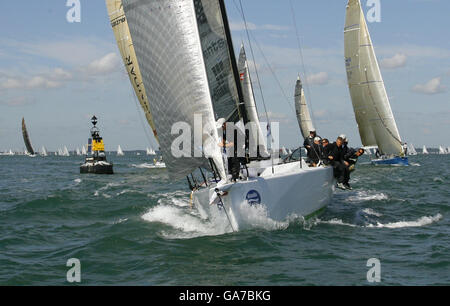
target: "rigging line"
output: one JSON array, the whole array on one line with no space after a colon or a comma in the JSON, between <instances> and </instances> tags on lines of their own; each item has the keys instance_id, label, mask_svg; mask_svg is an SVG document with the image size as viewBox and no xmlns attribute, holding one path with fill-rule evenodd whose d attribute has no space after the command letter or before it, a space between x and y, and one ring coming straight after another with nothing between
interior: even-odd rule
<instances>
[{"instance_id":1,"label":"rigging line","mask_svg":"<svg viewBox=\"0 0 450 306\"><path fill-rule=\"evenodd\" d=\"M301 63L300 63L303 70L304 76L305 74L305 80L304 80L306 87L309 103L309 105L311 109L311 113L313 121L315 122L314 113L312 105L312 97L307 78L307 74L306 67L305 67L303 54L301 40L300 42L300 37L296 20L296 18L293 3L292 5L292 0L289 0L290 6L291 6L291 10L293 21L294 26L296 34L296 40L297 40L300 57Z\"/></svg>"},{"instance_id":2,"label":"rigging line","mask_svg":"<svg viewBox=\"0 0 450 306\"><path fill-rule=\"evenodd\" d=\"M133 98L132 98L135 103L138 115L139 120L143 129L147 139L151 147L153 148L153 143L148 133L148 129L144 123L141 116L140 107L139 103L132 87L131 85L130 92L131 94ZM127 76L128 78L128 73Z\"/></svg>"},{"instance_id":3,"label":"rigging line","mask_svg":"<svg viewBox=\"0 0 450 306\"><path fill-rule=\"evenodd\" d=\"M233 0L233 2L241 14L244 24L248 41L249 41L249 45L252 57L254 67L256 74L257 80L259 87L263 105L267 120L267 122L270 126L270 121L265 101L261 84L258 71L256 65L256 63L252 45L251 42L247 24L241 0L239 0L240 8L241 9L238 8L236 3L235 0Z\"/></svg>"}]
</instances>

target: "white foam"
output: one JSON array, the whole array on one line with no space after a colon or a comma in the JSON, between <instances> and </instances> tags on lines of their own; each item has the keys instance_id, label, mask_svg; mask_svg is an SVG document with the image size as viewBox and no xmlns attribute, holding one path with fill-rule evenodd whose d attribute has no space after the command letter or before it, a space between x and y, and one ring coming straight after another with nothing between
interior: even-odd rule
<instances>
[{"instance_id":1,"label":"white foam","mask_svg":"<svg viewBox=\"0 0 450 306\"><path fill-rule=\"evenodd\" d=\"M152 163L143 163L141 164L132 164L131 166L136 168L157 169L164 168L166 167L165 164L156 164L156 165Z\"/></svg>"},{"instance_id":2,"label":"white foam","mask_svg":"<svg viewBox=\"0 0 450 306\"><path fill-rule=\"evenodd\" d=\"M393 229L397 228L414 227L419 227L428 225L438 221L442 219L442 214L438 214L434 216L426 216L422 217L415 221L402 221L384 224L378 223L375 225L368 225L367 227L385 228L389 228Z\"/></svg>"},{"instance_id":3,"label":"white foam","mask_svg":"<svg viewBox=\"0 0 450 306\"><path fill-rule=\"evenodd\" d=\"M178 231L165 231L161 232L166 238L175 239L182 239L191 238L203 236L221 235L232 230L225 224L216 224L206 221L191 213L187 210L183 208L167 205L157 205L149 210L149 211L142 216L142 219L149 222L158 222L170 226Z\"/></svg>"},{"instance_id":4,"label":"white foam","mask_svg":"<svg viewBox=\"0 0 450 306\"><path fill-rule=\"evenodd\" d=\"M347 200L351 202L357 202L374 201L387 200L388 198L388 196L386 194L382 193L377 193L371 194L370 192L366 191L358 191L356 194L348 197Z\"/></svg>"},{"instance_id":5,"label":"white foam","mask_svg":"<svg viewBox=\"0 0 450 306\"><path fill-rule=\"evenodd\" d=\"M289 221L282 222L276 221L268 217L268 213L265 205L257 205L251 206L246 203L240 206L238 213L242 224L241 229L254 228L259 228L267 230L271 230L286 229L289 225ZM291 217L291 219L295 217Z\"/></svg>"},{"instance_id":6,"label":"white foam","mask_svg":"<svg viewBox=\"0 0 450 306\"><path fill-rule=\"evenodd\" d=\"M82 182L83 181L79 178L75 179L74 182L78 184Z\"/></svg>"},{"instance_id":7,"label":"white foam","mask_svg":"<svg viewBox=\"0 0 450 306\"><path fill-rule=\"evenodd\" d=\"M364 213L368 215L371 215L379 217L383 216L384 215L375 211L370 208L367 208L363 210Z\"/></svg>"},{"instance_id":8,"label":"white foam","mask_svg":"<svg viewBox=\"0 0 450 306\"><path fill-rule=\"evenodd\" d=\"M336 219L333 219L326 221L318 219L317 220L318 223L323 224L339 225L353 227L358 227L357 225L343 222L341 219L340 219L334 218Z\"/></svg>"},{"instance_id":9,"label":"white foam","mask_svg":"<svg viewBox=\"0 0 450 306\"><path fill-rule=\"evenodd\" d=\"M420 227L424 226L429 225L442 219L442 214L438 214L434 216L425 216L418 219L414 221L403 221L395 222L384 224L377 222L377 224L370 224L363 226L359 226L355 224L346 223L341 220L336 218L331 220L326 221L317 219L317 224L326 224L346 226L352 227L371 228L386 228L393 229L413 227Z\"/></svg>"}]
</instances>

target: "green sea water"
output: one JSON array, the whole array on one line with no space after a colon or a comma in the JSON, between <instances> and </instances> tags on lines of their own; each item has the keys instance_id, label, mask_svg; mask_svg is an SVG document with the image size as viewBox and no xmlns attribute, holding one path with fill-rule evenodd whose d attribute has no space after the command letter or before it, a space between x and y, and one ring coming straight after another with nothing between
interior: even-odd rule
<instances>
[{"instance_id":1,"label":"green sea water","mask_svg":"<svg viewBox=\"0 0 450 306\"><path fill-rule=\"evenodd\" d=\"M321 215L305 222L300 218L278 223L259 214L251 225L237 232L202 219L196 209L190 209L189 192L185 182L174 182L170 180L165 169L150 169L151 160L144 153L126 152L125 157L107 156L114 164L115 175L109 176L78 174L82 157L48 157L0 156L0 285L70 285L66 278L68 258L78 258L81 264L81 285L350 285L367 285L368 260L373 257L380 261L381 285L450 285L450 155L410 156L411 167L375 167L370 165L367 158L362 159L352 177L353 191L336 191L331 203Z\"/></svg>"}]
</instances>

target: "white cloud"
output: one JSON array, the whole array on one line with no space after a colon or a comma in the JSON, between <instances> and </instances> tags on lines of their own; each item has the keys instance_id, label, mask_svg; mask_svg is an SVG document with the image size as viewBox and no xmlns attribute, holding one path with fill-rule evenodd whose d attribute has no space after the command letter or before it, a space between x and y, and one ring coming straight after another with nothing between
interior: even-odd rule
<instances>
[{"instance_id":1,"label":"white cloud","mask_svg":"<svg viewBox=\"0 0 450 306\"><path fill-rule=\"evenodd\" d=\"M431 94L437 94L445 91L445 87L441 84L441 79L440 77L436 77L424 84L418 84L414 86L412 90L417 93L433 95Z\"/></svg>"},{"instance_id":2,"label":"white cloud","mask_svg":"<svg viewBox=\"0 0 450 306\"><path fill-rule=\"evenodd\" d=\"M17 96L19 97L8 98L2 101L0 101L0 104L6 104L6 105L15 107L16 106L22 106L32 104L36 101L34 100L24 96Z\"/></svg>"},{"instance_id":3,"label":"white cloud","mask_svg":"<svg viewBox=\"0 0 450 306\"><path fill-rule=\"evenodd\" d=\"M6 89L15 89L21 87L22 85L20 81L16 79L12 78L8 78L3 82L1 84L1 88Z\"/></svg>"},{"instance_id":4,"label":"white cloud","mask_svg":"<svg viewBox=\"0 0 450 306\"><path fill-rule=\"evenodd\" d=\"M309 85L323 85L327 84L329 80L329 76L327 72L320 72L316 74L313 74L307 77L307 81Z\"/></svg>"},{"instance_id":5,"label":"white cloud","mask_svg":"<svg viewBox=\"0 0 450 306\"><path fill-rule=\"evenodd\" d=\"M407 61L407 57L405 54L401 53L398 53L393 56L394 57L388 58L384 58L386 59L381 60L381 65L383 68L392 69L400 68L405 66Z\"/></svg>"},{"instance_id":6,"label":"white cloud","mask_svg":"<svg viewBox=\"0 0 450 306\"><path fill-rule=\"evenodd\" d=\"M87 68L90 74L96 75L99 74L103 74L108 73L113 71L118 68L116 67L121 67L120 63L120 59L117 53L109 53L104 56L90 63Z\"/></svg>"},{"instance_id":7,"label":"white cloud","mask_svg":"<svg viewBox=\"0 0 450 306\"><path fill-rule=\"evenodd\" d=\"M50 80L42 76L36 76L31 79L25 84L26 87L32 89L36 88L45 89L58 88L62 86L62 84L58 82Z\"/></svg>"}]
</instances>

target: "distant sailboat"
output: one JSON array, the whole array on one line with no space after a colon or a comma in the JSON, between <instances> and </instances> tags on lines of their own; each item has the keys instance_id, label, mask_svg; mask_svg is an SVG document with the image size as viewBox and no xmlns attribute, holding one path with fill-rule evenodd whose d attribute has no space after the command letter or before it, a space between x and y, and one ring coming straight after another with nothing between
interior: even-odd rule
<instances>
[{"instance_id":1,"label":"distant sailboat","mask_svg":"<svg viewBox=\"0 0 450 306\"><path fill-rule=\"evenodd\" d=\"M295 106L297 119L303 138L307 138L310 134L310 131L315 131L315 130L308 107L305 96L303 86L299 75L295 87Z\"/></svg>"},{"instance_id":2,"label":"distant sailboat","mask_svg":"<svg viewBox=\"0 0 450 306\"><path fill-rule=\"evenodd\" d=\"M408 155L417 155L417 152L413 144L408 144L407 149Z\"/></svg>"},{"instance_id":3,"label":"distant sailboat","mask_svg":"<svg viewBox=\"0 0 450 306\"><path fill-rule=\"evenodd\" d=\"M35 154L35 152L33 148L32 147L30 139L26 127L24 117L22 120L22 128L23 138L25 143L26 149L25 154L30 156L34 156Z\"/></svg>"},{"instance_id":4,"label":"distant sailboat","mask_svg":"<svg viewBox=\"0 0 450 306\"><path fill-rule=\"evenodd\" d=\"M154 150L147 147L146 152L147 155L156 155L156 152Z\"/></svg>"},{"instance_id":5,"label":"distant sailboat","mask_svg":"<svg viewBox=\"0 0 450 306\"><path fill-rule=\"evenodd\" d=\"M48 156L48 153L45 147L43 146L42 146L40 154L42 155L40 156Z\"/></svg>"},{"instance_id":6,"label":"distant sailboat","mask_svg":"<svg viewBox=\"0 0 450 306\"><path fill-rule=\"evenodd\" d=\"M87 153L86 149L86 145L83 145L81 150L81 154L84 155L88 154Z\"/></svg>"},{"instance_id":7,"label":"distant sailboat","mask_svg":"<svg viewBox=\"0 0 450 306\"><path fill-rule=\"evenodd\" d=\"M62 157L63 156L67 157L70 156L70 154L67 147L65 145L62 153Z\"/></svg>"},{"instance_id":8,"label":"distant sailboat","mask_svg":"<svg viewBox=\"0 0 450 306\"><path fill-rule=\"evenodd\" d=\"M441 146L439 146L439 154L447 154L446 150Z\"/></svg>"},{"instance_id":9,"label":"distant sailboat","mask_svg":"<svg viewBox=\"0 0 450 306\"><path fill-rule=\"evenodd\" d=\"M425 154L429 154L429 153L425 145L423 147L423 152L421 153Z\"/></svg>"},{"instance_id":10,"label":"distant sailboat","mask_svg":"<svg viewBox=\"0 0 450 306\"><path fill-rule=\"evenodd\" d=\"M79 156L81 155L80 149L77 147L76 150L76 155Z\"/></svg>"},{"instance_id":11,"label":"distant sailboat","mask_svg":"<svg viewBox=\"0 0 450 306\"><path fill-rule=\"evenodd\" d=\"M408 165L408 161L404 149L391 108L379 67L365 19L364 13L361 6L360 0L349 0L347 6L346 20L344 33L345 37L345 61L348 81L348 85L361 140L364 146L377 146L380 158L371 160L373 164L383 164Z\"/></svg>"},{"instance_id":12,"label":"distant sailboat","mask_svg":"<svg viewBox=\"0 0 450 306\"><path fill-rule=\"evenodd\" d=\"M120 145L119 144L117 151L117 156L124 156L124 152L122 150Z\"/></svg>"}]
</instances>

